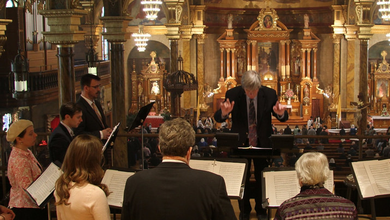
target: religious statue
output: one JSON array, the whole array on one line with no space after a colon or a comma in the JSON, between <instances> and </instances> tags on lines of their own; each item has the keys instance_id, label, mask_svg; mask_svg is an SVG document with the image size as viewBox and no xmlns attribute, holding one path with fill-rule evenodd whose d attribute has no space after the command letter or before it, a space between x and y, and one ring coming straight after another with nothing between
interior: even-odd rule
<instances>
[{"instance_id":1,"label":"religious statue","mask_svg":"<svg viewBox=\"0 0 390 220\"><path fill-rule=\"evenodd\" d=\"M153 82L153 85L151 89L151 94L154 95L152 94L156 95L160 94L160 91L159 86L157 82Z\"/></svg>"},{"instance_id":2,"label":"religious statue","mask_svg":"<svg viewBox=\"0 0 390 220\"><path fill-rule=\"evenodd\" d=\"M141 81L138 85L138 96L142 96L143 92L143 89Z\"/></svg>"},{"instance_id":3,"label":"religious statue","mask_svg":"<svg viewBox=\"0 0 390 220\"><path fill-rule=\"evenodd\" d=\"M233 27L232 23L233 21L233 14L228 14L228 20L227 18L228 22L228 29L232 29Z\"/></svg>"},{"instance_id":4,"label":"religious statue","mask_svg":"<svg viewBox=\"0 0 390 220\"><path fill-rule=\"evenodd\" d=\"M308 14L305 14L304 17L304 28L307 29L309 28L309 18Z\"/></svg>"},{"instance_id":5,"label":"religious statue","mask_svg":"<svg viewBox=\"0 0 390 220\"><path fill-rule=\"evenodd\" d=\"M387 111L387 107L386 104L383 104L382 107L382 112L381 116L389 116Z\"/></svg>"}]
</instances>

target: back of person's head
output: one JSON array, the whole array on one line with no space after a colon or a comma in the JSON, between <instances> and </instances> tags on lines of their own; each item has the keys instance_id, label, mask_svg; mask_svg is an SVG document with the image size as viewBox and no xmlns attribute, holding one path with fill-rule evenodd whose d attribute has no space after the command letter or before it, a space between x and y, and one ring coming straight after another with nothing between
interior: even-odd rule
<instances>
[{"instance_id":1,"label":"back of person's head","mask_svg":"<svg viewBox=\"0 0 390 220\"><path fill-rule=\"evenodd\" d=\"M73 117L75 113L82 112L82 108L77 104L72 102L70 102L63 104L60 108L60 115L62 120L64 120L66 115L70 115L68 116Z\"/></svg>"},{"instance_id":2,"label":"back of person's head","mask_svg":"<svg viewBox=\"0 0 390 220\"><path fill-rule=\"evenodd\" d=\"M329 166L327 158L323 153L317 152L309 152L302 155L298 160L295 165L295 169L297 173L298 178L302 184L308 186L313 185L317 185L322 186L328 177L329 173Z\"/></svg>"},{"instance_id":3,"label":"back of person's head","mask_svg":"<svg viewBox=\"0 0 390 220\"><path fill-rule=\"evenodd\" d=\"M92 80L95 80L100 81L100 77L97 76L92 74L86 74L82 76L80 80L81 89L84 90L84 86L90 86Z\"/></svg>"},{"instance_id":4,"label":"back of person's head","mask_svg":"<svg viewBox=\"0 0 390 220\"><path fill-rule=\"evenodd\" d=\"M103 157L102 150L103 144L97 137L85 134L82 134L77 136L71 143L68 148L61 168L63 173L57 181L56 184L56 192L60 199L56 204L58 205L63 204L68 204L70 185L71 182L82 185L89 183L100 187L107 195L109 194L107 186L100 183L104 175L104 171L101 166L101 164Z\"/></svg>"},{"instance_id":5,"label":"back of person's head","mask_svg":"<svg viewBox=\"0 0 390 220\"><path fill-rule=\"evenodd\" d=\"M188 122L181 118L175 118L177 119L170 120L163 123L160 128L159 137L159 144L161 152L163 156L177 156L184 157L191 146L192 147L195 143L195 133L191 126Z\"/></svg>"},{"instance_id":6,"label":"back of person's head","mask_svg":"<svg viewBox=\"0 0 390 220\"><path fill-rule=\"evenodd\" d=\"M259 75L256 71L250 70L248 71L246 71L243 75L241 81L242 86L244 89L253 90L259 89L261 86L261 80L260 73Z\"/></svg>"}]
</instances>

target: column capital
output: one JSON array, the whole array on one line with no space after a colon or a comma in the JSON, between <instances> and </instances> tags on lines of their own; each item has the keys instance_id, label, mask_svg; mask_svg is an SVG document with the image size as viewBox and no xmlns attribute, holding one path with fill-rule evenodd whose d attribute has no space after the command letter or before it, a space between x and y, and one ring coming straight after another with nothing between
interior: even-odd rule
<instances>
[{"instance_id":1,"label":"column capital","mask_svg":"<svg viewBox=\"0 0 390 220\"><path fill-rule=\"evenodd\" d=\"M83 41L85 32L83 31L79 31L80 19L82 17L88 13L86 10L74 9L52 9L48 10L39 10L39 14L43 15L48 20L48 24L50 27L50 31L45 32L41 33L44 35L46 41L55 44L76 44L80 41Z\"/></svg>"},{"instance_id":2,"label":"column capital","mask_svg":"<svg viewBox=\"0 0 390 220\"><path fill-rule=\"evenodd\" d=\"M206 34L198 34L200 35L196 35L197 43L198 44L204 44L204 40L206 36Z\"/></svg>"},{"instance_id":3,"label":"column capital","mask_svg":"<svg viewBox=\"0 0 390 220\"><path fill-rule=\"evenodd\" d=\"M132 20L132 18L127 16L105 16L100 18L103 22L105 29L106 27L106 32L101 34L103 35L105 39L111 43L116 42L126 42L129 38L130 40L130 32L127 32L128 22Z\"/></svg>"},{"instance_id":4,"label":"column capital","mask_svg":"<svg viewBox=\"0 0 390 220\"><path fill-rule=\"evenodd\" d=\"M221 53L225 51L225 48L220 48L220 51Z\"/></svg>"}]
</instances>

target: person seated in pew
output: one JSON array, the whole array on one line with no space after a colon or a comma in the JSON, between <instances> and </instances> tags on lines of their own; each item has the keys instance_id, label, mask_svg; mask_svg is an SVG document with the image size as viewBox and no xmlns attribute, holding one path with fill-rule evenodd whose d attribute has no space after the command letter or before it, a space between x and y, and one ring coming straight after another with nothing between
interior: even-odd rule
<instances>
[{"instance_id":1,"label":"person seated in pew","mask_svg":"<svg viewBox=\"0 0 390 220\"><path fill-rule=\"evenodd\" d=\"M225 181L221 176L208 172L199 170L191 169L189 165L192 147L195 143L195 133L190 124L182 118L175 118L177 119L167 121L161 126L159 136L159 148L163 156L163 160L161 164L152 169L140 171L128 178L126 182L121 216L121 220L184 220L214 219L223 220L236 219L232 205L226 191Z\"/></svg>"},{"instance_id":2,"label":"person seated in pew","mask_svg":"<svg viewBox=\"0 0 390 220\"><path fill-rule=\"evenodd\" d=\"M295 164L295 168L301 189L299 194L283 202L277 210L274 220L295 219L358 219L357 210L354 203L340 196L337 196L333 194L324 187L324 183L328 178L330 172L327 158L323 153L317 152L309 152L302 155Z\"/></svg>"},{"instance_id":3,"label":"person seated in pew","mask_svg":"<svg viewBox=\"0 0 390 220\"><path fill-rule=\"evenodd\" d=\"M75 220L111 220L110 211L107 199L109 192L107 185L101 183L104 173L101 165L103 157L102 151L103 145L101 141L95 136L84 134L77 136L71 143L66 153L62 167L63 173L56 182L55 187L55 193L57 220L64 220L70 219Z\"/></svg>"}]
</instances>

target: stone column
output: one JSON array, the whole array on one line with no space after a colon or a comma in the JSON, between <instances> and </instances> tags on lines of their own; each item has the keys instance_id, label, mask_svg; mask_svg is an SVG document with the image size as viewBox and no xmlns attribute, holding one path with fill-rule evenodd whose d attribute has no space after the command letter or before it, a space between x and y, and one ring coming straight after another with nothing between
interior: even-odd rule
<instances>
[{"instance_id":1,"label":"stone column","mask_svg":"<svg viewBox=\"0 0 390 220\"><path fill-rule=\"evenodd\" d=\"M364 38L360 39L360 71L359 75L360 80L359 85L359 94L361 94L363 103L368 103L368 93L367 89L368 77L367 73L368 71L367 65L368 61L368 39ZM363 108L365 109L361 109L361 118L359 127L358 132L360 135L364 134L364 131L367 126L367 122L368 108Z\"/></svg>"},{"instance_id":2,"label":"stone column","mask_svg":"<svg viewBox=\"0 0 390 220\"><path fill-rule=\"evenodd\" d=\"M338 102L339 97L340 93L340 69L341 49L341 42L340 42L343 35L338 34L334 34L336 35L333 35L333 51L334 55L333 62L333 84L332 82L333 88L333 93L334 95L333 100L333 104L337 104Z\"/></svg>"},{"instance_id":3,"label":"stone column","mask_svg":"<svg viewBox=\"0 0 390 220\"><path fill-rule=\"evenodd\" d=\"M199 34L201 35L196 35L197 39L197 64L197 72L198 90L198 96L202 97L204 92L204 44L205 34ZM204 106L204 99L202 98L200 98L199 103L200 106Z\"/></svg>"},{"instance_id":4,"label":"stone column","mask_svg":"<svg viewBox=\"0 0 390 220\"><path fill-rule=\"evenodd\" d=\"M124 47L123 43L130 38L130 33L125 32L131 18L123 16L106 16L99 19L103 21L106 31L103 35L111 45L111 51L110 55L111 65L111 73L112 107L112 123L114 125L121 121L121 127L119 131L119 134L123 133L126 126L126 120L127 110L125 104L125 100L129 100L131 97L126 97L124 62ZM115 146L113 154L115 159L114 161L114 166L121 167L128 167L127 156L127 138L123 137L116 137ZM136 87L131 89L138 89Z\"/></svg>"},{"instance_id":5,"label":"stone column","mask_svg":"<svg viewBox=\"0 0 390 220\"><path fill-rule=\"evenodd\" d=\"M190 39L184 39L182 40L183 48L182 56L183 60L183 70L187 72L191 72L191 53L190 55L191 50ZM194 91L184 91L183 94L183 108L187 109L191 108L191 99L192 95L190 94ZM194 94L195 96L197 95L195 94Z\"/></svg>"},{"instance_id":6,"label":"stone column","mask_svg":"<svg viewBox=\"0 0 390 220\"><path fill-rule=\"evenodd\" d=\"M64 45L57 45L58 68L58 86L59 104L59 108L63 104L67 102L76 102L75 89L75 82L74 59L74 44Z\"/></svg>"},{"instance_id":7,"label":"stone column","mask_svg":"<svg viewBox=\"0 0 390 220\"><path fill-rule=\"evenodd\" d=\"M232 49L228 48L226 50L227 54L226 52L226 58L227 62L226 60L227 68L226 66L227 77L230 77L231 75L231 61L230 63L231 59L231 50Z\"/></svg>"},{"instance_id":8,"label":"stone column","mask_svg":"<svg viewBox=\"0 0 390 220\"><path fill-rule=\"evenodd\" d=\"M346 83L345 87L348 88L349 92L345 91L346 102L342 105L346 107L351 107L350 102L354 102L355 100L355 96L357 99L357 93L356 95L354 91L355 85L355 55L357 52L355 46L355 38L347 38L347 64L346 79Z\"/></svg>"},{"instance_id":9,"label":"stone column","mask_svg":"<svg viewBox=\"0 0 390 220\"><path fill-rule=\"evenodd\" d=\"M172 73L178 70L177 59L178 61L178 39L170 39L171 54L170 60L171 58L170 72Z\"/></svg>"},{"instance_id":10,"label":"stone column","mask_svg":"<svg viewBox=\"0 0 390 220\"><path fill-rule=\"evenodd\" d=\"M75 77L74 64L73 49L74 45L83 40L85 32L79 30L80 18L85 15L88 11L77 9L53 9L49 10L40 10L39 13L48 19L48 24L51 30L47 32L43 32L46 41L57 45L58 68L59 107L64 103L69 102L76 102L75 92L76 94L75 85Z\"/></svg>"}]
</instances>

